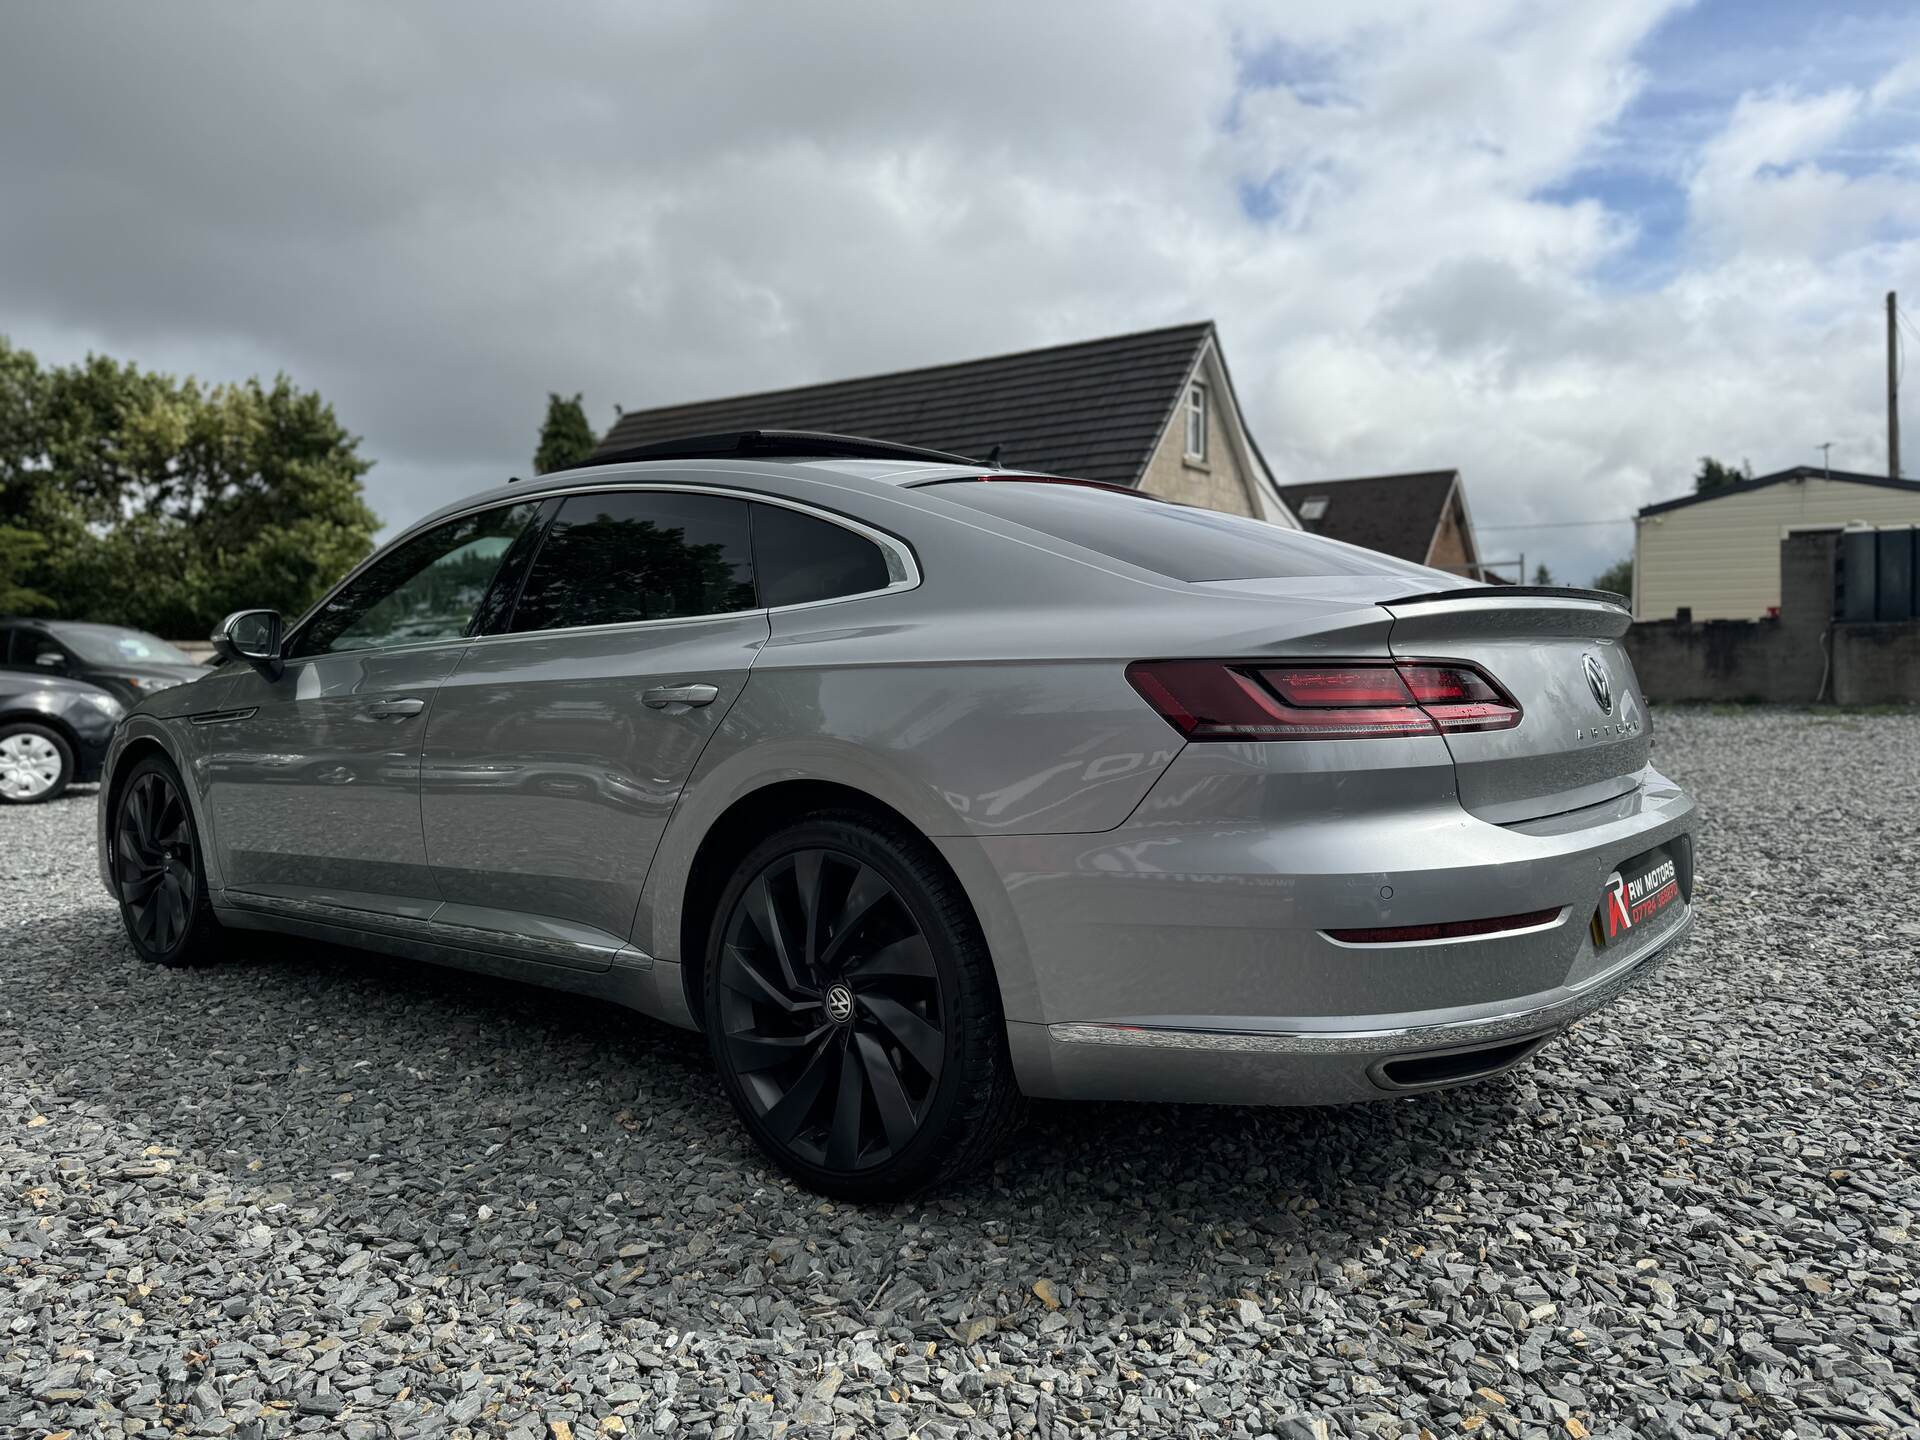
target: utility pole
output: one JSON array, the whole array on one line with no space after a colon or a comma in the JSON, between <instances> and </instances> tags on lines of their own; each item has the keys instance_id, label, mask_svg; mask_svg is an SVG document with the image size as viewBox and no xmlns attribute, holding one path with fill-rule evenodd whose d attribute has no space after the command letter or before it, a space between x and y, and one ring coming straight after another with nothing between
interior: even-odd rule
<instances>
[{"instance_id":1,"label":"utility pole","mask_svg":"<svg viewBox=\"0 0 1920 1440\"><path fill-rule=\"evenodd\" d=\"M1825 442L1815 447L1822 451L1823 457L1823 476L1830 480L1830 451L1832 447L1832 442Z\"/></svg>"},{"instance_id":2,"label":"utility pole","mask_svg":"<svg viewBox=\"0 0 1920 1440\"><path fill-rule=\"evenodd\" d=\"M1897 313L1896 292L1890 291L1886 295L1887 329L1888 458L1888 478L1895 481L1901 479L1899 436L1897 342Z\"/></svg>"}]
</instances>

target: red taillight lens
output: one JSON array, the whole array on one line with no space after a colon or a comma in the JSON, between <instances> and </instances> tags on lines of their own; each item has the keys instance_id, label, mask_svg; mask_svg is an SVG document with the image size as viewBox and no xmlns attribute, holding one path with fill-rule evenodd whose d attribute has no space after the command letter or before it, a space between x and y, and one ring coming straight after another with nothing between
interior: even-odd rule
<instances>
[{"instance_id":1,"label":"red taillight lens","mask_svg":"<svg viewBox=\"0 0 1920 1440\"><path fill-rule=\"evenodd\" d=\"M1468 666L1425 662L1401 665L1399 671L1419 705L1447 732L1483 731L1509 728L1519 722L1520 708L1484 674Z\"/></svg>"},{"instance_id":2,"label":"red taillight lens","mask_svg":"<svg viewBox=\"0 0 1920 1440\"><path fill-rule=\"evenodd\" d=\"M1166 661L1133 663L1126 672L1131 685L1185 738L1195 741L1370 738L1505 728L1518 723L1521 710L1489 679L1471 666L1442 662L1387 662L1279 666L1254 662Z\"/></svg>"}]
</instances>

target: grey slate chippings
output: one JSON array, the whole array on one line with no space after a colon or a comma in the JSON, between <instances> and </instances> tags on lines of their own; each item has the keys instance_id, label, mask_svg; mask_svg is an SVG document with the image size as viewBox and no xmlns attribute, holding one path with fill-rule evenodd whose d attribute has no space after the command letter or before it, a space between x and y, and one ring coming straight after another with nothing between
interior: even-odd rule
<instances>
[{"instance_id":1,"label":"grey slate chippings","mask_svg":"<svg viewBox=\"0 0 1920 1440\"><path fill-rule=\"evenodd\" d=\"M1045 1106L995 1172L914 1205L860 1211L799 1192L761 1164L726 1111L698 1040L573 999L360 954L253 936L226 966L176 974L137 963L94 876L92 794L0 815L0 1434L272 1436L1340 1436L1920 1436L1919 1184L1920 716L1659 712L1655 754L1703 803L1698 939L1652 986L1580 1026L1514 1078L1440 1096L1337 1112Z\"/></svg>"}]
</instances>

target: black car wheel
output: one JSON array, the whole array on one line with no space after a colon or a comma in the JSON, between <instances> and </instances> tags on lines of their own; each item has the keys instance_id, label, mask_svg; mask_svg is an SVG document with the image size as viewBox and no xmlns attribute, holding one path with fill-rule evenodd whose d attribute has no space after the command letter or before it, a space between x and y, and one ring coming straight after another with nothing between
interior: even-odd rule
<instances>
[{"instance_id":1,"label":"black car wheel","mask_svg":"<svg viewBox=\"0 0 1920 1440\"><path fill-rule=\"evenodd\" d=\"M119 791L114 816L112 868L124 926L130 940L142 958L165 965L183 965L215 957L222 931L212 911L197 832L178 773L168 760L156 755L138 762Z\"/></svg>"},{"instance_id":2,"label":"black car wheel","mask_svg":"<svg viewBox=\"0 0 1920 1440\"><path fill-rule=\"evenodd\" d=\"M1015 1122L1018 1108L994 977L978 926L955 882L917 837L859 814L832 814L809 819L766 840L741 862L721 899L705 965L705 1011L710 1047L729 1096L757 1142L770 1156L815 1190L859 1200L901 1198L983 1162Z\"/></svg>"},{"instance_id":3,"label":"black car wheel","mask_svg":"<svg viewBox=\"0 0 1920 1440\"><path fill-rule=\"evenodd\" d=\"M47 728L29 723L0 724L0 803L20 804L41 802L57 798L67 787L73 774L74 762L72 750L62 736Z\"/></svg>"}]
</instances>

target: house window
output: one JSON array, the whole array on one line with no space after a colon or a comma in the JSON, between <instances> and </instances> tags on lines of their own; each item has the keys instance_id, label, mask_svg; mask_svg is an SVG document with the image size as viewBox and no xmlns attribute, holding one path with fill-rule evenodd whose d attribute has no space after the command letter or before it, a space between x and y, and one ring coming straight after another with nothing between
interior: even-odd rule
<instances>
[{"instance_id":1,"label":"house window","mask_svg":"<svg viewBox=\"0 0 1920 1440\"><path fill-rule=\"evenodd\" d=\"M1189 387L1186 406L1186 427L1185 458L1190 461L1203 462L1207 456L1207 392L1204 385L1196 383Z\"/></svg>"},{"instance_id":2,"label":"house window","mask_svg":"<svg viewBox=\"0 0 1920 1440\"><path fill-rule=\"evenodd\" d=\"M1303 521L1317 521L1325 517L1329 504L1329 497L1323 495L1306 497L1299 506L1298 517Z\"/></svg>"}]
</instances>

